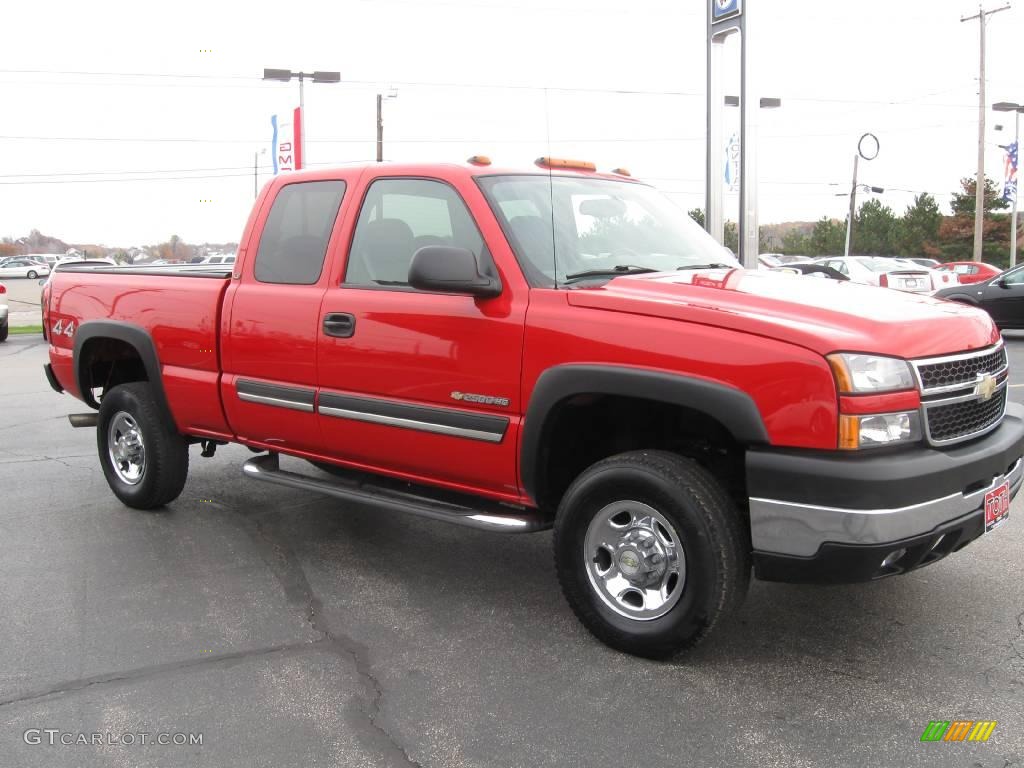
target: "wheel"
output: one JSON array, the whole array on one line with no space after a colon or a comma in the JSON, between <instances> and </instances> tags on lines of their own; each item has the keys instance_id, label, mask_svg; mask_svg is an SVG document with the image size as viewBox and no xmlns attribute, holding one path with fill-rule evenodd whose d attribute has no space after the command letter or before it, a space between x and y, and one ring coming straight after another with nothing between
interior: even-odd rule
<instances>
[{"instance_id":1,"label":"wheel","mask_svg":"<svg viewBox=\"0 0 1024 768\"><path fill-rule=\"evenodd\" d=\"M38 274L33 270L29 270L26 276L29 279L33 279L33 280L38 278Z\"/></svg>"},{"instance_id":2,"label":"wheel","mask_svg":"<svg viewBox=\"0 0 1024 768\"><path fill-rule=\"evenodd\" d=\"M5 321L0 327L0 342L4 342L8 338L9 332L9 323Z\"/></svg>"},{"instance_id":3,"label":"wheel","mask_svg":"<svg viewBox=\"0 0 1024 768\"><path fill-rule=\"evenodd\" d=\"M149 385L143 382L118 385L103 396L100 407L97 429L97 443L100 462L108 484L115 495L127 506L145 510L158 508L176 499L183 489L188 473L188 445L182 436L176 432L173 423L167 423Z\"/></svg>"},{"instance_id":4,"label":"wheel","mask_svg":"<svg viewBox=\"0 0 1024 768\"><path fill-rule=\"evenodd\" d=\"M555 567L565 597L581 622L601 641L620 651L651 658L665 658L697 645L723 617L742 604L750 579L750 546L736 507L716 479L697 463L665 451L628 452L600 461L583 472L572 484L560 503L554 526Z\"/></svg>"}]
</instances>

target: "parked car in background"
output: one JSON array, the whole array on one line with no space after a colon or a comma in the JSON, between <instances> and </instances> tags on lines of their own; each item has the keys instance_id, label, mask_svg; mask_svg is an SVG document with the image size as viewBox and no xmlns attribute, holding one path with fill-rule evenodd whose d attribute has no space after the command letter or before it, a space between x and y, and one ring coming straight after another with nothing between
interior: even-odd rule
<instances>
[{"instance_id":1,"label":"parked car in background","mask_svg":"<svg viewBox=\"0 0 1024 768\"><path fill-rule=\"evenodd\" d=\"M895 258L891 260L901 265L911 269L923 269L927 271L931 280L933 290L937 290L959 284L959 280L956 274L948 271L939 270L929 266L922 265L921 262L928 262L933 260L923 259L913 259Z\"/></svg>"},{"instance_id":2,"label":"parked car in background","mask_svg":"<svg viewBox=\"0 0 1024 768\"><path fill-rule=\"evenodd\" d=\"M226 255L218 255L208 256L202 259L199 263L202 264L211 264L226 265L235 263L236 257L233 253Z\"/></svg>"},{"instance_id":3,"label":"parked car in background","mask_svg":"<svg viewBox=\"0 0 1024 768\"><path fill-rule=\"evenodd\" d=\"M902 260L905 261L912 262L913 264L931 269L938 269L942 263L935 259L920 257L903 257Z\"/></svg>"},{"instance_id":4,"label":"parked car in background","mask_svg":"<svg viewBox=\"0 0 1024 768\"><path fill-rule=\"evenodd\" d=\"M6 299L6 287L0 282L0 342L6 341L9 333L9 310Z\"/></svg>"},{"instance_id":5,"label":"parked car in background","mask_svg":"<svg viewBox=\"0 0 1024 768\"><path fill-rule=\"evenodd\" d=\"M892 259L864 256L851 256L849 257L826 257L818 259L815 263L827 266L846 276L854 282L916 293L929 293L934 290L930 271L923 267L909 267Z\"/></svg>"},{"instance_id":6,"label":"parked car in background","mask_svg":"<svg viewBox=\"0 0 1024 768\"><path fill-rule=\"evenodd\" d=\"M21 277L33 279L50 274L50 267L46 264L28 260L27 258L22 257L9 260L4 265L0 266L0 277Z\"/></svg>"},{"instance_id":7,"label":"parked car in background","mask_svg":"<svg viewBox=\"0 0 1024 768\"><path fill-rule=\"evenodd\" d=\"M850 281L849 277L830 267L812 262L805 263L799 262L771 268L769 271L779 273L807 276L820 279L830 279L842 281Z\"/></svg>"},{"instance_id":8,"label":"parked car in background","mask_svg":"<svg viewBox=\"0 0 1024 768\"><path fill-rule=\"evenodd\" d=\"M765 253L758 256L759 268L769 269L796 263L809 263L813 261L810 257L796 255L773 253Z\"/></svg>"},{"instance_id":9,"label":"parked car in background","mask_svg":"<svg viewBox=\"0 0 1024 768\"><path fill-rule=\"evenodd\" d=\"M947 299L979 307L986 310L1000 329L1024 329L1024 264L1012 270L997 275L984 282L957 286L936 292L934 297Z\"/></svg>"},{"instance_id":10,"label":"parked car in background","mask_svg":"<svg viewBox=\"0 0 1024 768\"><path fill-rule=\"evenodd\" d=\"M968 261L942 263L937 269L941 271L948 271L957 275L960 284L970 284L986 282L1001 274L1002 270L994 266L980 262Z\"/></svg>"}]
</instances>

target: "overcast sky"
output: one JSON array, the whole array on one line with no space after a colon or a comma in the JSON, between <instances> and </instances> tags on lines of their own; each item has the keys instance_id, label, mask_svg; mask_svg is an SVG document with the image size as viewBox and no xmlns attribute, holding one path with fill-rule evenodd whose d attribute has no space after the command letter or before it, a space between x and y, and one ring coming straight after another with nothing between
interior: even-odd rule
<instances>
[{"instance_id":1,"label":"overcast sky","mask_svg":"<svg viewBox=\"0 0 1024 768\"><path fill-rule=\"evenodd\" d=\"M462 160L474 153L488 154L500 165L527 165L542 153L590 159L605 169L624 166L668 192L685 208L704 205L705 0L337 0L327 3L88 3L43 1L6 5L4 42L0 49L0 236L22 236L33 228L72 242L130 245L160 242L175 233L192 242L237 240L252 200L254 154L262 185L270 172L269 154L271 113L286 113L298 103L297 84L263 83L262 68L341 70L342 84L306 85L308 160L313 166L374 159L375 93L393 84L399 95L385 105L385 158L397 160ZM978 22L960 23L978 5L958 0L821 0L748 0L754 64L762 95L781 97L783 108L764 112L760 139L761 223L844 215L857 136L871 130L882 143L878 159L861 167L861 181L888 189L882 201L901 213L917 191L930 191L948 213L949 193L975 169L977 146ZM1024 101L1024 3L989 18L988 101ZM987 174L999 179L1013 121L989 113Z\"/></svg>"}]
</instances>

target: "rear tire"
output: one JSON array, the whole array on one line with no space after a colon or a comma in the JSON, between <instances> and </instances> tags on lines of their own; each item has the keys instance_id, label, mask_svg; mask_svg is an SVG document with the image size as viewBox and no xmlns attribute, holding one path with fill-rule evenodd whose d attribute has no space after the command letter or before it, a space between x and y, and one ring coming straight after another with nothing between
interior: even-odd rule
<instances>
[{"instance_id":1,"label":"rear tire","mask_svg":"<svg viewBox=\"0 0 1024 768\"><path fill-rule=\"evenodd\" d=\"M34 280L38 278L38 274L35 271L31 270L27 273L26 277L29 279Z\"/></svg>"},{"instance_id":2,"label":"rear tire","mask_svg":"<svg viewBox=\"0 0 1024 768\"><path fill-rule=\"evenodd\" d=\"M9 333L9 323L5 321L0 327L0 342L3 342L7 340Z\"/></svg>"},{"instance_id":3,"label":"rear tire","mask_svg":"<svg viewBox=\"0 0 1024 768\"><path fill-rule=\"evenodd\" d=\"M97 428L97 445L101 467L112 491L125 505L136 509L147 510L158 508L176 499L183 490L188 472L188 446L185 440L164 417L151 388L146 382L118 385L102 397Z\"/></svg>"},{"instance_id":4,"label":"rear tire","mask_svg":"<svg viewBox=\"0 0 1024 768\"><path fill-rule=\"evenodd\" d=\"M693 461L668 452L651 450L625 453L600 461L583 472L565 493L557 513L554 530L555 568L565 596L580 621L600 640L615 649L647 658L666 658L697 645L719 621L741 605L750 581L750 541L735 505L714 476Z\"/></svg>"}]
</instances>

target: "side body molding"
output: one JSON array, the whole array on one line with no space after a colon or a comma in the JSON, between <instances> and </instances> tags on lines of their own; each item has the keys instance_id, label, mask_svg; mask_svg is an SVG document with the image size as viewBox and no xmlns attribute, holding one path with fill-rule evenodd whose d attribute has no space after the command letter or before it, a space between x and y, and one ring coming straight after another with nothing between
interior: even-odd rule
<instances>
[{"instance_id":1,"label":"side body molding","mask_svg":"<svg viewBox=\"0 0 1024 768\"><path fill-rule=\"evenodd\" d=\"M86 381L81 362L81 351L88 341L95 338L106 338L115 339L127 343L135 349L142 361L149 383L152 387L165 417L171 425L175 423L164 391L161 366L157 356L155 344L147 331L141 327L121 321L111 320L84 321L75 333L73 356L76 382L84 402L94 408L99 408L99 404L93 396L91 391L84 386Z\"/></svg>"},{"instance_id":2,"label":"side body molding","mask_svg":"<svg viewBox=\"0 0 1024 768\"><path fill-rule=\"evenodd\" d=\"M701 379L668 373L620 366L569 364L547 369L538 379L532 393L526 415L521 444L520 463L524 490L535 499L544 472L542 448L547 441L550 428L549 416L560 402L575 395L586 394L612 395L641 398L691 408L718 420L740 444L767 444L770 439L757 407L752 399L739 389Z\"/></svg>"}]
</instances>

